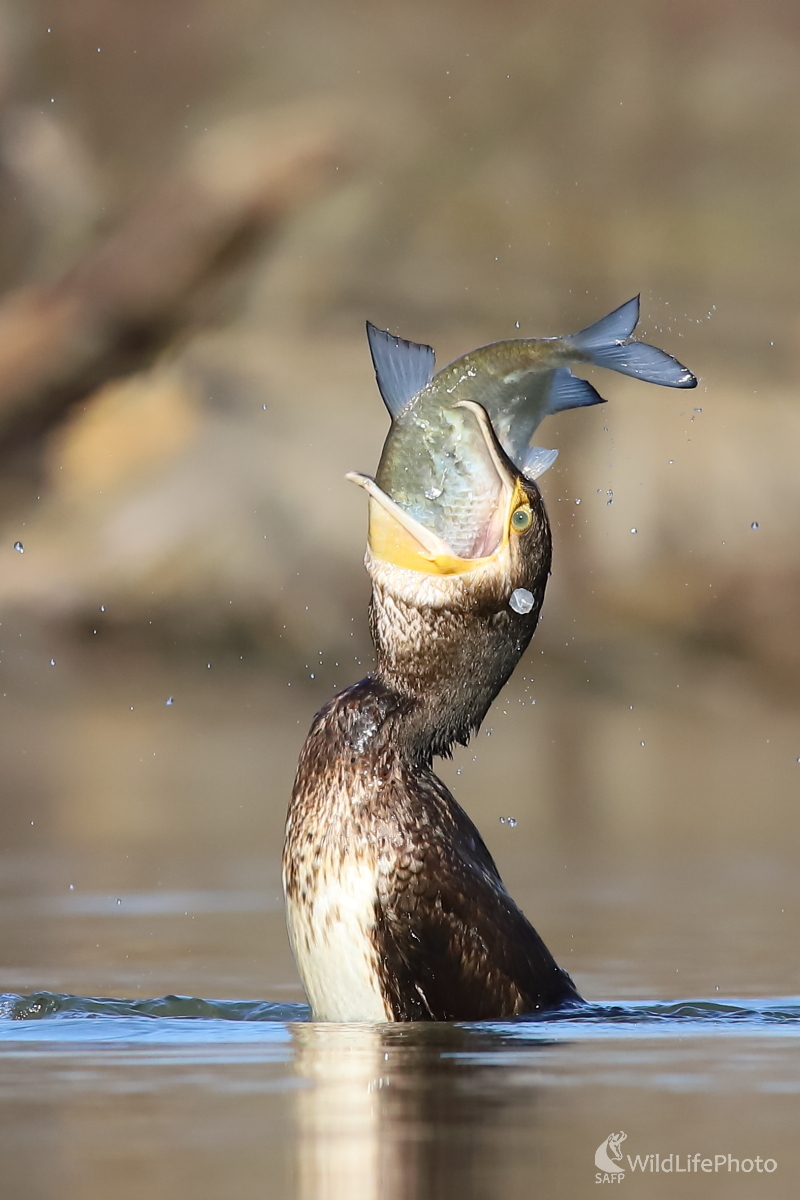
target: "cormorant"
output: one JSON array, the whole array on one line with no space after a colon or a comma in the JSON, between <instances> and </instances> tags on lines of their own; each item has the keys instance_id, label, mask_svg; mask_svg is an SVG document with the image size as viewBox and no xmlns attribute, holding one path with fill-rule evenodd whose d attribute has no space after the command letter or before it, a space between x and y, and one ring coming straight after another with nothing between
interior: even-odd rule
<instances>
[{"instance_id":1,"label":"cormorant","mask_svg":"<svg viewBox=\"0 0 800 1200\"><path fill-rule=\"evenodd\" d=\"M500 444L484 409L469 400L457 401L481 434L469 444L476 480L473 492L449 516L451 530L469 529L467 554L456 554L445 538L423 525L366 475L350 475L370 496L369 543L365 561L371 580L370 629L376 652L375 671L337 695L318 712L302 751L287 820L283 873L290 941L315 1020L335 1021L481 1020L503 1018L582 1002L574 984L510 896L476 827L432 769L432 759L469 740L515 667L535 631L550 567L552 537L538 485L515 466Z\"/></svg>"}]
</instances>

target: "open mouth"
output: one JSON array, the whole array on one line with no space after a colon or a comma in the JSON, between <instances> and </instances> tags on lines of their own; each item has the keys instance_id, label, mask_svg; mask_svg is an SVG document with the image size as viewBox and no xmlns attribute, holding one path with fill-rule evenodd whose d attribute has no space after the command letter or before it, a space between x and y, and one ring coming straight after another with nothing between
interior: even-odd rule
<instances>
[{"instance_id":1,"label":"open mouth","mask_svg":"<svg viewBox=\"0 0 800 1200\"><path fill-rule=\"evenodd\" d=\"M372 477L354 472L346 477L364 488L370 497L369 546L374 557L397 566L431 574L459 574L471 571L497 558L508 541L511 514L523 493L515 473L498 442L484 409L474 401L464 400L457 406L469 411L477 423L481 436L470 449L470 488L449 500L445 487L443 498L447 538L430 529L383 491Z\"/></svg>"}]
</instances>

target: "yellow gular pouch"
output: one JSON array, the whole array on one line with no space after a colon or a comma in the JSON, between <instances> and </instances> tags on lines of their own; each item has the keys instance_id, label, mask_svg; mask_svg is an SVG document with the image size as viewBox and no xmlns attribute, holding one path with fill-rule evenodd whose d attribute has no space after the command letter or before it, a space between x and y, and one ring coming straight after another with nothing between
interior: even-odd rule
<instances>
[{"instance_id":1,"label":"yellow gular pouch","mask_svg":"<svg viewBox=\"0 0 800 1200\"><path fill-rule=\"evenodd\" d=\"M533 522L533 515L528 498L519 481L515 479L513 488L503 489L500 502L506 509L502 522L500 539L494 551L489 555L476 558L463 558L453 553L445 541L427 529L397 505L368 477L361 476L353 480L363 485L369 494L369 547L374 559L421 573L436 575L451 575L468 573L494 561L507 546L512 534L519 535L528 530Z\"/></svg>"}]
</instances>

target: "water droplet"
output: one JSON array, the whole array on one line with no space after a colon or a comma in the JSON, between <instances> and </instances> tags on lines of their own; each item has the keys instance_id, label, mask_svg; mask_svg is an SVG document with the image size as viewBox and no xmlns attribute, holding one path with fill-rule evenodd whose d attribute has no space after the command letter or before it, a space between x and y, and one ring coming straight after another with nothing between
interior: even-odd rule
<instances>
[{"instance_id":1,"label":"water droplet","mask_svg":"<svg viewBox=\"0 0 800 1200\"><path fill-rule=\"evenodd\" d=\"M499 823L504 824L506 823L506 818L504 817L500 817L499 819Z\"/></svg>"},{"instance_id":2,"label":"water droplet","mask_svg":"<svg viewBox=\"0 0 800 1200\"><path fill-rule=\"evenodd\" d=\"M703 409L700 407L698 407L693 409L694 414L695 413L702 413Z\"/></svg>"},{"instance_id":3,"label":"water droplet","mask_svg":"<svg viewBox=\"0 0 800 1200\"><path fill-rule=\"evenodd\" d=\"M117 898L117 902L116 900L117 906L121 906L121 898Z\"/></svg>"},{"instance_id":4,"label":"water droplet","mask_svg":"<svg viewBox=\"0 0 800 1200\"><path fill-rule=\"evenodd\" d=\"M267 410L267 405L265 404L262 405L262 410L265 411Z\"/></svg>"},{"instance_id":5,"label":"water droplet","mask_svg":"<svg viewBox=\"0 0 800 1200\"><path fill-rule=\"evenodd\" d=\"M210 669L211 667L211 662L207 663L207 669Z\"/></svg>"},{"instance_id":6,"label":"water droplet","mask_svg":"<svg viewBox=\"0 0 800 1200\"><path fill-rule=\"evenodd\" d=\"M69 885L69 890L74 890L74 885L72 884Z\"/></svg>"},{"instance_id":7,"label":"water droplet","mask_svg":"<svg viewBox=\"0 0 800 1200\"><path fill-rule=\"evenodd\" d=\"M636 527L632 527L629 532L633 535L637 535L638 531Z\"/></svg>"},{"instance_id":8,"label":"water droplet","mask_svg":"<svg viewBox=\"0 0 800 1200\"><path fill-rule=\"evenodd\" d=\"M16 541L14 544L14 550L20 553L24 553L24 547L21 541Z\"/></svg>"},{"instance_id":9,"label":"water droplet","mask_svg":"<svg viewBox=\"0 0 800 1200\"><path fill-rule=\"evenodd\" d=\"M581 504L581 500L580 498L576 498L574 501L574 502L576 505L580 505Z\"/></svg>"},{"instance_id":10,"label":"water droplet","mask_svg":"<svg viewBox=\"0 0 800 1200\"><path fill-rule=\"evenodd\" d=\"M519 588L514 590L509 600L509 606L516 612L520 614L526 614L530 612L534 605L534 599L533 594L527 589L523 588Z\"/></svg>"},{"instance_id":11,"label":"water droplet","mask_svg":"<svg viewBox=\"0 0 800 1200\"><path fill-rule=\"evenodd\" d=\"M607 505L612 505L614 497L613 496L613 491L610 489L608 489L607 494L608 498L607 501Z\"/></svg>"},{"instance_id":12,"label":"water droplet","mask_svg":"<svg viewBox=\"0 0 800 1200\"><path fill-rule=\"evenodd\" d=\"M51 666L55 666L56 664L56 660L53 658L50 659L50 664Z\"/></svg>"},{"instance_id":13,"label":"water droplet","mask_svg":"<svg viewBox=\"0 0 800 1200\"><path fill-rule=\"evenodd\" d=\"M165 702L165 706L173 706L175 702L174 697L168 697Z\"/></svg>"},{"instance_id":14,"label":"water droplet","mask_svg":"<svg viewBox=\"0 0 800 1200\"><path fill-rule=\"evenodd\" d=\"M668 460L669 465L673 465L674 464L674 460Z\"/></svg>"},{"instance_id":15,"label":"water droplet","mask_svg":"<svg viewBox=\"0 0 800 1200\"><path fill-rule=\"evenodd\" d=\"M134 706L130 706L130 711L134 711Z\"/></svg>"},{"instance_id":16,"label":"water droplet","mask_svg":"<svg viewBox=\"0 0 800 1200\"><path fill-rule=\"evenodd\" d=\"M514 818L510 817L507 819L507 823L511 828L516 827L518 821Z\"/></svg>"},{"instance_id":17,"label":"water droplet","mask_svg":"<svg viewBox=\"0 0 800 1200\"><path fill-rule=\"evenodd\" d=\"M100 605L99 611L104 612L105 612L105 607L104 605Z\"/></svg>"},{"instance_id":18,"label":"water droplet","mask_svg":"<svg viewBox=\"0 0 800 1200\"><path fill-rule=\"evenodd\" d=\"M645 747L645 741L641 741L640 744L643 747Z\"/></svg>"},{"instance_id":19,"label":"water droplet","mask_svg":"<svg viewBox=\"0 0 800 1200\"><path fill-rule=\"evenodd\" d=\"M753 523L752 521L751 526L750 525L751 530L757 530L759 527L759 523L754 521Z\"/></svg>"},{"instance_id":20,"label":"water droplet","mask_svg":"<svg viewBox=\"0 0 800 1200\"><path fill-rule=\"evenodd\" d=\"M442 488L432 487L427 489L424 494L426 498L430 500L434 500L438 498L442 493Z\"/></svg>"}]
</instances>

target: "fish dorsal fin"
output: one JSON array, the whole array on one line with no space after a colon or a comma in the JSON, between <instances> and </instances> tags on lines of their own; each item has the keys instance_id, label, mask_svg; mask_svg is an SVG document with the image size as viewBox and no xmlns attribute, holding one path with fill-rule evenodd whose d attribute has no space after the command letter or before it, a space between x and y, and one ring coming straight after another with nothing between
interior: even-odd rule
<instances>
[{"instance_id":1,"label":"fish dorsal fin","mask_svg":"<svg viewBox=\"0 0 800 1200\"><path fill-rule=\"evenodd\" d=\"M520 468L523 475L530 480L535 480L553 465L558 455L558 449L547 449L536 446L531 446L521 459Z\"/></svg>"},{"instance_id":2,"label":"fish dorsal fin","mask_svg":"<svg viewBox=\"0 0 800 1200\"><path fill-rule=\"evenodd\" d=\"M429 383L434 373L435 351L428 345L414 343L393 335L367 322L366 326L369 345L379 390L393 420L410 401L415 396Z\"/></svg>"}]
</instances>

